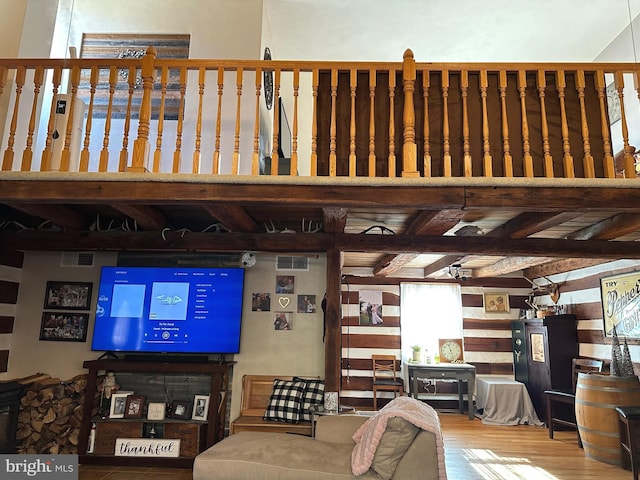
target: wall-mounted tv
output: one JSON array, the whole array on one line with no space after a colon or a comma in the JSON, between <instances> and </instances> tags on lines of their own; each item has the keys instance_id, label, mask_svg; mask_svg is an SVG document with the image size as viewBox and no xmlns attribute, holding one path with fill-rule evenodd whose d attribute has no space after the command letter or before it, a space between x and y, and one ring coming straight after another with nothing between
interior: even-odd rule
<instances>
[{"instance_id":1,"label":"wall-mounted tv","mask_svg":"<svg viewBox=\"0 0 640 480\"><path fill-rule=\"evenodd\" d=\"M93 351L197 354L230 354L239 352L244 278L244 270L240 268L192 268L112 267L102 267L99 286L92 346Z\"/></svg>"}]
</instances>

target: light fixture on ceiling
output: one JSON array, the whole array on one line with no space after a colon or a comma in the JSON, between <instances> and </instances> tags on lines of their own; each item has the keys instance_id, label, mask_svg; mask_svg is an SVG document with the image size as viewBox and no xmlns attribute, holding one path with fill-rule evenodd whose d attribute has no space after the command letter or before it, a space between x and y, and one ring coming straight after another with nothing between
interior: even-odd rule
<instances>
[{"instance_id":1,"label":"light fixture on ceiling","mask_svg":"<svg viewBox=\"0 0 640 480\"><path fill-rule=\"evenodd\" d=\"M241 265L244 267L248 268L254 266L256 262L256 257L254 252L244 252L241 257Z\"/></svg>"}]
</instances>

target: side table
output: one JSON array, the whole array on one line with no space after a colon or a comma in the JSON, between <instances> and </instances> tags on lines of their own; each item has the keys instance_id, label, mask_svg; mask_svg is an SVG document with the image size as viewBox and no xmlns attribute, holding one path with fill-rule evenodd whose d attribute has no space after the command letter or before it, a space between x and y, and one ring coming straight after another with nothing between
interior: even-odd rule
<instances>
[{"instance_id":1,"label":"side table","mask_svg":"<svg viewBox=\"0 0 640 480\"><path fill-rule=\"evenodd\" d=\"M315 438L315 428L317 417L325 415L334 415L355 414L356 412L355 408L350 406L339 406L338 411L331 411L325 410L322 405L316 405L310 407L309 411L311 414L312 438Z\"/></svg>"},{"instance_id":2,"label":"side table","mask_svg":"<svg viewBox=\"0 0 640 480\"><path fill-rule=\"evenodd\" d=\"M640 458L640 447L638 440L638 436L640 433L640 407L616 407L615 410L618 414L619 418L620 436L620 447L623 467L632 470L633 480L638 480L640 467L639 462Z\"/></svg>"}]
</instances>

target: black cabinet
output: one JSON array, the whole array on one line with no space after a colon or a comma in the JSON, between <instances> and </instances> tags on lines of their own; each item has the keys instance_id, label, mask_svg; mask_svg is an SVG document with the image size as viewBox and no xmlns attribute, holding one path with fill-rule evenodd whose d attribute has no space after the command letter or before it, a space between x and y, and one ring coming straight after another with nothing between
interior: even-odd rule
<instances>
[{"instance_id":1,"label":"black cabinet","mask_svg":"<svg viewBox=\"0 0 640 480\"><path fill-rule=\"evenodd\" d=\"M577 320L574 315L547 316L542 319L516 320L512 322L512 342L515 379L525 384L538 415L542 419L546 419L546 407L543 391L549 389L565 389L570 390L572 386L572 359L578 356Z\"/></svg>"}]
</instances>

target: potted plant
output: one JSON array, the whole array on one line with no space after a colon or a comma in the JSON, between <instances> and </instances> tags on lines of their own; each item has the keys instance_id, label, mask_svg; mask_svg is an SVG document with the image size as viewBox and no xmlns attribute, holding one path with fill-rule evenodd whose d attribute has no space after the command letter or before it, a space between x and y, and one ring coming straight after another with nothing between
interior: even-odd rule
<instances>
[{"instance_id":1,"label":"potted plant","mask_svg":"<svg viewBox=\"0 0 640 480\"><path fill-rule=\"evenodd\" d=\"M421 353L422 347L419 345L412 345L411 348L413 352L413 361L416 362L420 362L421 360Z\"/></svg>"}]
</instances>

